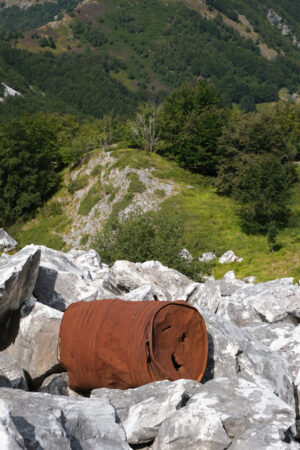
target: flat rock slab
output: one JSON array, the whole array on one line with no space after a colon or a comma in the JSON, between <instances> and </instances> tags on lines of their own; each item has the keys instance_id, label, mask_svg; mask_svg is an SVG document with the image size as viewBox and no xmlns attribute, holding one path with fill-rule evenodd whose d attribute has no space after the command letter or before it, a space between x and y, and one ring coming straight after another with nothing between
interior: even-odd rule
<instances>
[{"instance_id":1,"label":"flat rock slab","mask_svg":"<svg viewBox=\"0 0 300 450\"><path fill-rule=\"evenodd\" d=\"M105 389L107 388L93 390L91 394L91 398L107 398L116 409L118 415L123 424L130 444L146 443L152 441L155 437L158 431L160 425L168 416L179 408L183 406L190 397L199 391L201 384L191 380L178 380L173 382L165 380L148 384L134 389L130 389L123 391L116 389Z\"/></svg>"},{"instance_id":2,"label":"flat rock slab","mask_svg":"<svg viewBox=\"0 0 300 450\"><path fill-rule=\"evenodd\" d=\"M93 450L97 449L114 450L130 449L126 441L126 436L123 426L117 421L115 410L106 398L96 399L82 399L38 393L31 393L23 391L3 388L0 392L0 399L4 400L10 407L12 420L17 430L26 443L26 447L20 447L53 450L67 450L76 449Z\"/></svg>"},{"instance_id":3,"label":"flat rock slab","mask_svg":"<svg viewBox=\"0 0 300 450\"><path fill-rule=\"evenodd\" d=\"M38 246L30 245L25 247L18 253L8 258L0 259L0 318L4 316L7 312L17 310L26 301L31 297L37 277L40 259L40 250Z\"/></svg>"},{"instance_id":4,"label":"flat rock slab","mask_svg":"<svg viewBox=\"0 0 300 450\"><path fill-rule=\"evenodd\" d=\"M93 300L98 298L98 288L92 281L89 271L81 268L77 267L65 253L47 248L41 245L41 259L36 284L34 290L34 296L42 303L63 312L72 302L83 301Z\"/></svg>"},{"instance_id":5,"label":"flat rock slab","mask_svg":"<svg viewBox=\"0 0 300 450\"><path fill-rule=\"evenodd\" d=\"M295 419L294 410L270 391L251 382L241 379L218 378L210 381L201 386L201 391L190 399L186 407L172 414L161 426L153 446L154 450L162 449L179 450L186 448L190 449L221 450L228 448L231 442L249 430L256 430L263 422L265 430L270 425L279 433L287 431L294 423ZM277 441L280 442L280 436Z\"/></svg>"},{"instance_id":6,"label":"flat rock slab","mask_svg":"<svg viewBox=\"0 0 300 450\"><path fill-rule=\"evenodd\" d=\"M24 369L28 372L33 381L38 382L39 378L45 376L58 366L57 355L57 347L60 325L63 314L56 310L33 300L31 300L22 306L16 336L11 336L11 342L5 351L15 359L20 365Z\"/></svg>"},{"instance_id":7,"label":"flat rock slab","mask_svg":"<svg viewBox=\"0 0 300 450\"><path fill-rule=\"evenodd\" d=\"M0 446L2 450L16 450L25 449L25 443L23 438L17 429L14 423L11 415L10 408L8 404L2 400L0 400Z\"/></svg>"}]
</instances>

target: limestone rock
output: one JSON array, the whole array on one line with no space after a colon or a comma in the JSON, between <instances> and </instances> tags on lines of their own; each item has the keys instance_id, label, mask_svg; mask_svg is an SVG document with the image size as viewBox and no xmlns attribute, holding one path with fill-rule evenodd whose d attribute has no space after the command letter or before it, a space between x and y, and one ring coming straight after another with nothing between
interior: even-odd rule
<instances>
[{"instance_id":1,"label":"limestone rock","mask_svg":"<svg viewBox=\"0 0 300 450\"><path fill-rule=\"evenodd\" d=\"M224 264L224 263L241 262L243 261L243 258L240 258L236 256L232 250L227 250L219 259L219 263Z\"/></svg>"},{"instance_id":2,"label":"limestone rock","mask_svg":"<svg viewBox=\"0 0 300 450\"><path fill-rule=\"evenodd\" d=\"M203 253L201 257L198 257L198 261L203 262L209 262L214 260L215 258L216 260L216 255L212 252L206 252L208 253Z\"/></svg>"},{"instance_id":3,"label":"limestone rock","mask_svg":"<svg viewBox=\"0 0 300 450\"><path fill-rule=\"evenodd\" d=\"M53 374L48 376L43 382L40 388L39 387L39 392L42 392L54 395L62 395L69 396L68 381L68 376L66 372L59 374Z\"/></svg>"},{"instance_id":4,"label":"limestone rock","mask_svg":"<svg viewBox=\"0 0 300 450\"><path fill-rule=\"evenodd\" d=\"M155 382L133 389L122 391L115 389L105 389L107 388L93 390L91 394L92 398L106 397L115 408L123 424L130 444L145 443L152 441L155 437L158 431L160 424L174 411L184 405L189 397L199 391L201 384L194 381L188 380L179 380L172 382L166 380Z\"/></svg>"},{"instance_id":5,"label":"limestone rock","mask_svg":"<svg viewBox=\"0 0 300 450\"><path fill-rule=\"evenodd\" d=\"M133 290L126 294L121 295L120 298L124 300L133 301L140 301L155 300L156 295L155 294L155 289L150 285L145 285Z\"/></svg>"},{"instance_id":6,"label":"limestone rock","mask_svg":"<svg viewBox=\"0 0 300 450\"><path fill-rule=\"evenodd\" d=\"M0 352L0 387L5 387L28 390L27 381L23 370L18 362L4 351Z\"/></svg>"},{"instance_id":7,"label":"limestone rock","mask_svg":"<svg viewBox=\"0 0 300 450\"><path fill-rule=\"evenodd\" d=\"M91 450L100 449L111 450L130 449L126 441L126 436L123 427L117 420L114 408L106 399L86 399L57 396L41 393L29 393L24 391L2 388L0 392L0 398L9 404L16 427L26 442L26 448L41 448L49 450L66 449L66 450L77 449Z\"/></svg>"},{"instance_id":8,"label":"limestone rock","mask_svg":"<svg viewBox=\"0 0 300 450\"><path fill-rule=\"evenodd\" d=\"M122 261L116 261L110 270L108 275L103 284L104 287L118 296L131 291L145 285L152 285L153 292L158 300L176 300L175 296L179 289L193 282L182 274L173 269L170 269L157 261L148 261L144 263L133 263L121 260Z\"/></svg>"},{"instance_id":9,"label":"limestone rock","mask_svg":"<svg viewBox=\"0 0 300 450\"><path fill-rule=\"evenodd\" d=\"M292 380L287 361L281 356L253 338L229 321L224 319L202 307L197 307L205 320L209 338L208 367L203 381L220 377L243 378L269 390L276 393L280 398L288 404L294 406L294 401Z\"/></svg>"},{"instance_id":10,"label":"limestone rock","mask_svg":"<svg viewBox=\"0 0 300 450\"><path fill-rule=\"evenodd\" d=\"M25 449L25 443L21 435L16 428L12 418L8 404L2 400L0 400L0 446L2 450L16 450Z\"/></svg>"},{"instance_id":11,"label":"limestone rock","mask_svg":"<svg viewBox=\"0 0 300 450\"><path fill-rule=\"evenodd\" d=\"M18 244L16 240L11 237L3 228L0 228L0 251L8 251L12 250L16 248Z\"/></svg>"},{"instance_id":12,"label":"limestone rock","mask_svg":"<svg viewBox=\"0 0 300 450\"><path fill-rule=\"evenodd\" d=\"M33 300L28 301L30 302L25 303L21 309L21 313L18 326L18 332L16 336L10 336L11 340L10 344L5 351L15 359L30 376L36 382L42 377L56 368L58 364L57 357L57 345L60 325L62 317L62 313Z\"/></svg>"},{"instance_id":13,"label":"limestone rock","mask_svg":"<svg viewBox=\"0 0 300 450\"><path fill-rule=\"evenodd\" d=\"M41 246L41 259L40 266L34 292L35 297L42 303L63 312L72 302L83 301L93 300L98 298L98 288L92 281L89 271L81 269L74 264L64 253Z\"/></svg>"},{"instance_id":14,"label":"limestone rock","mask_svg":"<svg viewBox=\"0 0 300 450\"><path fill-rule=\"evenodd\" d=\"M178 450L184 448L195 449L204 448L208 450L228 448L231 441L242 436L249 430L256 430L263 422L265 432L271 425L278 433L287 431L293 424L295 419L295 414L292 408L267 389L243 379L218 378L201 385L201 390L190 399L186 407L174 413L163 422L153 446L154 450L163 449Z\"/></svg>"},{"instance_id":15,"label":"limestone rock","mask_svg":"<svg viewBox=\"0 0 300 450\"><path fill-rule=\"evenodd\" d=\"M189 251L190 250L188 250L184 248L184 249L181 250L179 254L179 257L184 260L188 261L192 261L193 260L193 256L192 255Z\"/></svg>"},{"instance_id":16,"label":"limestone rock","mask_svg":"<svg viewBox=\"0 0 300 450\"><path fill-rule=\"evenodd\" d=\"M220 288L217 284L212 281L208 280L205 284L203 283L198 285L194 290L185 300L190 304L194 306L202 306L210 310L215 313L218 309L219 305L222 300Z\"/></svg>"},{"instance_id":17,"label":"limestone rock","mask_svg":"<svg viewBox=\"0 0 300 450\"><path fill-rule=\"evenodd\" d=\"M0 317L5 315L8 311L12 311L16 310L31 297L37 277L40 258L40 251L38 246L30 245L25 247L19 252L10 258L0 259Z\"/></svg>"}]
</instances>

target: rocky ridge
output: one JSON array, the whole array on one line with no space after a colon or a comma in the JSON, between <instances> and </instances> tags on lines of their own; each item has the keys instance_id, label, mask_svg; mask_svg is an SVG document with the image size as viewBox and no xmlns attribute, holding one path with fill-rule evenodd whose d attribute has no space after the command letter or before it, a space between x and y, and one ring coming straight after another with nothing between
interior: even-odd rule
<instances>
[{"instance_id":1,"label":"rocky ridge","mask_svg":"<svg viewBox=\"0 0 300 450\"><path fill-rule=\"evenodd\" d=\"M256 284L238 280L231 271L221 280L210 279L203 283L195 283L182 274L155 261L140 263L117 261L109 268L95 251L72 250L66 254L42 246L29 245L14 255L3 254L0 258L1 351L0 356L0 439L3 449L35 448L56 449L97 449L144 448L181 450L182 448L215 450L222 449L300 449L300 285L294 285L292 279L282 279ZM192 380L160 381L125 391L102 389L92 391L90 397L83 397L69 389L67 375L58 364L56 350L60 323L64 310L73 302L105 298L120 298L126 300L184 300L197 308L205 318L209 340L209 353L207 370L201 383Z\"/></svg>"}]
</instances>

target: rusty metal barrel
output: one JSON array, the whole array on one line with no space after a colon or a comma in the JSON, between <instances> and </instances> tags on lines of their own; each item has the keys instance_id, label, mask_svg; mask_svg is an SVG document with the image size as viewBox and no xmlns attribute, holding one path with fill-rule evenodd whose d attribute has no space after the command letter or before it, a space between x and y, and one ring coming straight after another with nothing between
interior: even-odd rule
<instances>
[{"instance_id":1,"label":"rusty metal barrel","mask_svg":"<svg viewBox=\"0 0 300 450\"><path fill-rule=\"evenodd\" d=\"M132 388L151 382L165 379L174 380L182 378L200 381L206 369L208 349L208 339L204 320L196 308L182 301L169 302L165 301L125 301L117 299L87 301L71 304L64 314L61 325L58 348L58 352L60 363L68 372L70 388L81 391L87 391L102 387L123 389Z\"/></svg>"}]
</instances>

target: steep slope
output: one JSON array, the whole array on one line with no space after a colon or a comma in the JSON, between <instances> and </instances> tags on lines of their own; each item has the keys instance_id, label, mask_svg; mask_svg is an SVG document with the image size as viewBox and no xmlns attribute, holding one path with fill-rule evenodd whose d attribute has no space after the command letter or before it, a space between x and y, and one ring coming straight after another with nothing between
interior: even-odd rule
<instances>
[{"instance_id":1,"label":"steep slope","mask_svg":"<svg viewBox=\"0 0 300 450\"><path fill-rule=\"evenodd\" d=\"M295 187L291 205L292 211L289 227L279 233L278 242L281 247L279 251L271 253L268 248L266 236L247 235L241 231L233 200L218 196L205 178L190 173L157 155L130 149L123 150L111 149L107 152L96 151L91 159L79 168L64 173L64 182L59 192L43 207L32 221L22 224L17 224L9 230L10 234L19 241L20 246L30 243L43 244L54 248L67 250L72 247L81 248L89 248L95 234L102 230L108 218L114 217L121 221L132 213L143 214L150 210L156 210L158 219L182 217L183 225L180 241L182 248L187 248L195 258L204 252L213 251L219 256L230 249L244 259L241 263L223 264L217 263L213 269L214 276L220 277L233 268L239 277L254 275L261 281L280 277L293 276L300 279L299 263L300 259L300 182Z\"/></svg>"},{"instance_id":2,"label":"steep slope","mask_svg":"<svg viewBox=\"0 0 300 450\"><path fill-rule=\"evenodd\" d=\"M198 78L208 79L222 92L226 104L241 103L246 110L254 103L270 102L277 99L279 90L284 87L291 93L297 93L300 83L299 16L295 2L291 0L283 5L277 1L268 0L262 4L252 0L248 2L240 0L215 1L190 0L166 2L159 0L148 1L110 0L89 1L76 6L76 2L65 4L64 0L56 3L46 3L26 8L5 8L0 11L0 29L2 36L10 44L0 48L0 57L7 70L0 73L3 82L20 91L15 79L23 79L24 93L32 86L36 91L28 94L19 108L11 101L9 107L16 112L29 109L34 97L36 109L66 110L101 117L109 108L127 115L130 109L122 105L121 98L130 103L132 112L135 104L148 98L158 101L171 89L185 82L193 82ZM115 89L109 106L101 107L101 98L108 90ZM55 12L38 14L33 8L47 9L51 6L61 12ZM3 110L8 105L1 105L0 112L4 115ZM103 79L99 84L99 71ZM20 51L13 50L12 46L16 46ZM41 92L46 95L41 98Z\"/></svg>"}]
</instances>

